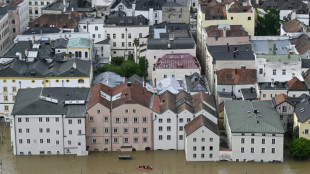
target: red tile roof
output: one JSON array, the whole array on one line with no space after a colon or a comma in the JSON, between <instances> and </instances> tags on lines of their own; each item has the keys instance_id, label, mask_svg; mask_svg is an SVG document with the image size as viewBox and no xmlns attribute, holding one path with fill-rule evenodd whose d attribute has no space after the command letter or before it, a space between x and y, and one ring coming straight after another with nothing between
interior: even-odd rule
<instances>
[{"instance_id":1,"label":"red tile roof","mask_svg":"<svg viewBox=\"0 0 310 174\"><path fill-rule=\"evenodd\" d=\"M302 32L304 31L303 26L307 28L305 29L308 30L309 30L309 27L306 27L304 23L303 23L296 19L294 19L287 22L287 23L283 25L283 29L287 32Z\"/></svg>"},{"instance_id":2,"label":"red tile roof","mask_svg":"<svg viewBox=\"0 0 310 174\"><path fill-rule=\"evenodd\" d=\"M305 34L300 35L298 38L293 39L294 43L295 43L295 47L298 51L298 53L302 55L303 54L305 54L309 49L310 51L310 38Z\"/></svg>"},{"instance_id":3,"label":"red tile roof","mask_svg":"<svg viewBox=\"0 0 310 174\"><path fill-rule=\"evenodd\" d=\"M286 87L287 86L289 91L307 91L307 88L304 83L300 81L297 77L295 77L293 78L286 83Z\"/></svg>"},{"instance_id":4,"label":"red tile roof","mask_svg":"<svg viewBox=\"0 0 310 174\"><path fill-rule=\"evenodd\" d=\"M199 116L192 120L192 121L185 125L185 128L186 136L188 136L197 130L201 127L204 126L206 127L213 132L218 135L219 135L219 132L217 124L216 124L204 116L203 115L199 115Z\"/></svg>"},{"instance_id":5,"label":"red tile roof","mask_svg":"<svg viewBox=\"0 0 310 174\"><path fill-rule=\"evenodd\" d=\"M277 106L282 103L285 102L289 103L294 106L294 104L287 100L288 97L290 97L286 95L282 93L283 94L280 94L274 97L274 101L276 106Z\"/></svg>"},{"instance_id":6,"label":"red tile roof","mask_svg":"<svg viewBox=\"0 0 310 174\"><path fill-rule=\"evenodd\" d=\"M197 58L189 54L185 53L186 54L167 54L158 60L156 64L156 68L159 69L200 69L200 65Z\"/></svg>"},{"instance_id":7,"label":"red tile roof","mask_svg":"<svg viewBox=\"0 0 310 174\"><path fill-rule=\"evenodd\" d=\"M217 76L217 84L220 85L234 85L251 84L255 84L257 80L256 69L221 69L216 72ZM234 80L231 79L235 78L234 79Z\"/></svg>"}]
</instances>

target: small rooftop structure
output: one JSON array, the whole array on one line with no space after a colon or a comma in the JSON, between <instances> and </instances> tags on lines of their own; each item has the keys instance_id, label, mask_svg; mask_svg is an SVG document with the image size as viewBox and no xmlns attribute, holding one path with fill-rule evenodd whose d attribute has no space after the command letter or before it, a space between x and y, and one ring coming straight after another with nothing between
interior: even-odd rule
<instances>
[{"instance_id":1,"label":"small rooftop structure","mask_svg":"<svg viewBox=\"0 0 310 174\"><path fill-rule=\"evenodd\" d=\"M93 81L93 85L96 85L100 83L105 85L109 87L113 87L123 84L125 80L125 78L113 72L104 72L100 74L95 77Z\"/></svg>"},{"instance_id":2,"label":"small rooftop structure","mask_svg":"<svg viewBox=\"0 0 310 174\"><path fill-rule=\"evenodd\" d=\"M156 84L157 94L160 95L167 91L171 92L173 94L177 94L182 91L184 90L184 85L182 79L167 77L169 78L164 78L156 82Z\"/></svg>"}]
</instances>

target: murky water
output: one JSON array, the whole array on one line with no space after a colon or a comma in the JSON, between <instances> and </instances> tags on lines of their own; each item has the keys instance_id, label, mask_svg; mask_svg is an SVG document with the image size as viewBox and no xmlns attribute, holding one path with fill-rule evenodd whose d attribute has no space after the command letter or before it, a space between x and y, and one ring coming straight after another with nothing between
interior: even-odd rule
<instances>
[{"instance_id":1,"label":"murky water","mask_svg":"<svg viewBox=\"0 0 310 174\"><path fill-rule=\"evenodd\" d=\"M257 163L215 162L185 162L185 156L184 151L160 151L138 152L121 153L119 152L108 152L90 153L90 155L85 157L67 156L16 156L12 155L9 138L9 131L7 128L5 143L0 145L0 158L2 161L2 174L84 174L121 174L119 173L134 174L150 173L157 174L191 174L195 173L220 174L310 174L310 160L304 161L299 161L291 159L287 153L286 155L286 161L282 163ZM143 171L136 169L138 164L153 165L153 171ZM120 154L130 154L134 158L131 160L118 160L117 156ZM5 129L4 128L3 123L0 123L0 137Z\"/></svg>"}]
</instances>

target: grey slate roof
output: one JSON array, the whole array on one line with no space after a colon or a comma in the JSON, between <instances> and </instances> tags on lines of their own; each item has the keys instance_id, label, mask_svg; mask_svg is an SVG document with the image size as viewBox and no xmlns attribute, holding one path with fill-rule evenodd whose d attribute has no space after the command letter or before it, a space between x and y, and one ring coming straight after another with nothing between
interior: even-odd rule
<instances>
[{"instance_id":1,"label":"grey slate roof","mask_svg":"<svg viewBox=\"0 0 310 174\"><path fill-rule=\"evenodd\" d=\"M91 12L96 11L94 10L96 9L92 8L91 3L85 0L71 0L68 2L70 2L67 8L66 7L66 11L83 12ZM64 9L64 7L63 0L57 0L55 1L49 5L46 6L42 8L42 10L59 11L63 11Z\"/></svg>"},{"instance_id":2,"label":"grey slate roof","mask_svg":"<svg viewBox=\"0 0 310 174\"><path fill-rule=\"evenodd\" d=\"M113 72L104 72L100 74L95 77L93 81L93 85L96 85L100 83L110 87L114 87L120 85L124 83L124 78L117 74Z\"/></svg>"},{"instance_id":3,"label":"grey slate roof","mask_svg":"<svg viewBox=\"0 0 310 174\"><path fill-rule=\"evenodd\" d=\"M117 0L112 4L111 9L113 9L118 5L121 3L125 6L130 9L132 6L132 0Z\"/></svg>"},{"instance_id":4,"label":"grey slate roof","mask_svg":"<svg viewBox=\"0 0 310 174\"><path fill-rule=\"evenodd\" d=\"M198 92L202 91L205 92L210 92L209 85L207 80L205 76L200 75L196 72L191 75L185 75L185 79L187 88L187 92Z\"/></svg>"},{"instance_id":5,"label":"grey slate roof","mask_svg":"<svg viewBox=\"0 0 310 174\"><path fill-rule=\"evenodd\" d=\"M243 95L244 100L253 100L257 99L257 95L256 90L255 88L243 88L245 89L241 89L242 97Z\"/></svg>"},{"instance_id":6,"label":"grey slate roof","mask_svg":"<svg viewBox=\"0 0 310 174\"><path fill-rule=\"evenodd\" d=\"M0 77L55 77L53 76L60 77L89 77L91 72L91 63L89 62L78 59L73 59L66 61L56 61L49 63L43 60L37 60L33 62L27 62L16 59L13 60L13 61L5 65L0 67ZM76 65L76 69L72 67L75 61Z\"/></svg>"},{"instance_id":7,"label":"grey slate roof","mask_svg":"<svg viewBox=\"0 0 310 174\"><path fill-rule=\"evenodd\" d=\"M22 35L40 34L55 33L59 33L60 31L60 29L56 27L31 27L25 31Z\"/></svg>"},{"instance_id":8,"label":"grey slate roof","mask_svg":"<svg viewBox=\"0 0 310 174\"><path fill-rule=\"evenodd\" d=\"M167 38L162 38L164 39L149 39L147 45L148 43L147 48L149 49L194 49L196 44L193 38L178 38L171 41ZM170 48L169 47L170 44Z\"/></svg>"},{"instance_id":9,"label":"grey slate roof","mask_svg":"<svg viewBox=\"0 0 310 174\"><path fill-rule=\"evenodd\" d=\"M277 54L289 54L290 41L288 40L276 40L272 41L264 40L251 40L251 44L254 52L257 53L261 53L270 54L269 46L274 44L275 49L276 47L275 52Z\"/></svg>"},{"instance_id":10,"label":"grey slate roof","mask_svg":"<svg viewBox=\"0 0 310 174\"><path fill-rule=\"evenodd\" d=\"M211 55L212 55L213 59L214 63L215 62L218 60L255 60L255 58L250 44L246 44L242 45L230 45L212 46L208 46L208 50ZM235 58L234 55L234 51L238 49L238 53L235 54Z\"/></svg>"},{"instance_id":11,"label":"grey slate roof","mask_svg":"<svg viewBox=\"0 0 310 174\"><path fill-rule=\"evenodd\" d=\"M38 88L20 89L17 94L15 103L13 109L12 115L59 115L64 114L67 118L69 117L74 118L85 117L86 110L87 106L87 102L90 89L88 88L63 88ZM83 100L86 102L83 104L66 104L63 102L71 100ZM57 102L52 102L48 100L42 99L40 96L46 97L57 100Z\"/></svg>"},{"instance_id":12,"label":"grey slate roof","mask_svg":"<svg viewBox=\"0 0 310 174\"><path fill-rule=\"evenodd\" d=\"M133 16L127 16L121 11L117 11L115 12L111 12L110 14L105 21L105 25L110 25L125 26L142 25L148 25L148 21L143 15Z\"/></svg>"},{"instance_id":13,"label":"grey slate roof","mask_svg":"<svg viewBox=\"0 0 310 174\"><path fill-rule=\"evenodd\" d=\"M301 59L302 63L301 61L302 67L303 68L310 68L310 59Z\"/></svg>"},{"instance_id":14,"label":"grey slate roof","mask_svg":"<svg viewBox=\"0 0 310 174\"><path fill-rule=\"evenodd\" d=\"M300 99L298 103L296 104L295 109L295 113L298 119L298 121L303 123L304 122L308 120L309 118L310 120L310 96L305 94L303 94L298 98Z\"/></svg>"},{"instance_id":15,"label":"grey slate roof","mask_svg":"<svg viewBox=\"0 0 310 174\"><path fill-rule=\"evenodd\" d=\"M273 86L272 87L271 82L264 82L258 83L258 86L259 90L285 90L287 89L286 82L279 82L275 81Z\"/></svg>"},{"instance_id":16,"label":"grey slate roof","mask_svg":"<svg viewBox=\"0 0 310 174\"><path fill-rule=\"evenodd\" d=\"M58 38L60 39L57 39L53 42L52 43L53 47L57 49L66 49L67 48L68 40L69 39Z\"/></svg>"},{"instance_id":17,"label":"grey slate roof","mask_svg":"<svg viewBox=\"0 0 310 174\"><path fill-rule=\"evenodd\" d=\"M284 132L280 119L280 117L274 109L271 101L252 101L230 100L224 102L224 106L227 114L228 122L232 132L237 133L276 133L283 134ZM259 111L256 115L255 112L254 114L255 110Z\"/></svg>"},{"instance_id":18,"label":"grey slate roof","mask_svg":"<svg viewBox=\"0 0 310 174\"><path fill-rule=\"evenodd\" d=\"M264 3L259 7L266 9L271 9L288 10L297 9L297 14L308 14L307 5L300 0L265 0Z\"/></svg>"},{"instance_id":19,"label":"grey slate roof","mask_svg":"<svg viewBox=\"0 0 310 174\"><path fill-rule=\"evenodd\" d=\"M0 20L2 17L3 16L10 11L14 11L17 7L18 6L13 6L7 5L3 7L0 7Z\"/></svg>"},{"instance_id":20,"label":"grey slate roof","mask_svg":"<svg viewBox=\"0 0 310 174\"><path fill-rule=\"evenodd\" d=\"M138 0L136 3L136 10L147 11L151 8L153 8L155 10L161 10L162 8L162 6L165 2L165 0Z\"/></svg>"},{"instance_id":21,"label":"grey slate roof","mask_svg":"<svg viewBox=\"0 0 310 174\"><path fill-rule=\"evenodd\" d=\"M100 41L94 44L110 44L110 40L112 39L108 38L107 39Z\"/></svg>"}]
</instances>

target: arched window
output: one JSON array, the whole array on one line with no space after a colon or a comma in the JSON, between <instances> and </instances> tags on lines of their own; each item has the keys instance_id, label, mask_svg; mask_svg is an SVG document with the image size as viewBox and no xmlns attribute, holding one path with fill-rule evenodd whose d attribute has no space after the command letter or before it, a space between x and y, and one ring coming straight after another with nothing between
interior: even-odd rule
<instances>
[{"instance_id":1,"label":"arched window","mask_svg":"<svg viewBox=\"0 0 310 174\"><path fill-rule=\"evenodd\" d=\"M79 83L84 83L84 80L83 79L79 79L78 82Z\"/></svg>"},{"instance_id":2,"label":"arched window","mask_svg":"<svg viewBox=\"0 0 310 174\"><path fill-rule=\"evenodd\" d=\"M80 50L79 53L79 57L82 57L82 54Z\"/></svg>"},{"instance_id":3,"label":"arched window","mask_svg":"<svg viewBox=\"0 0 310 174\"><path fill-rule=\"evenodd\" d=\"M78 57L78 52L76 50L75 55L75 57Z\"/></svg>"},{"instance_id":4,"label":"arched window","mask_svg":"<svg viewBox=\"0 0 310 174\"><path fill-rule=\"evenodd\" d=\"M88 58L88 52L85 52L85 58Z\"/></svg>"}]
</instances>

